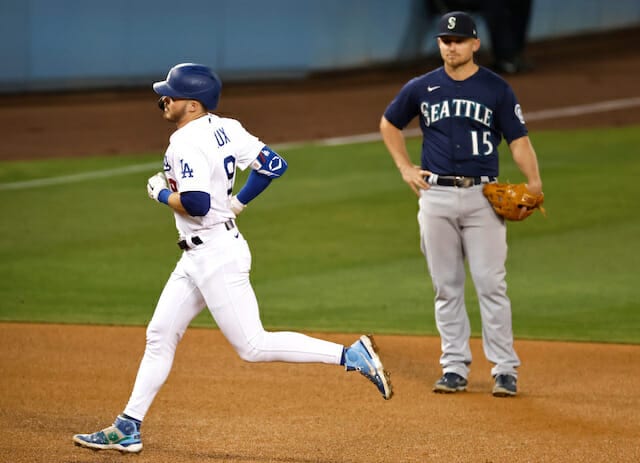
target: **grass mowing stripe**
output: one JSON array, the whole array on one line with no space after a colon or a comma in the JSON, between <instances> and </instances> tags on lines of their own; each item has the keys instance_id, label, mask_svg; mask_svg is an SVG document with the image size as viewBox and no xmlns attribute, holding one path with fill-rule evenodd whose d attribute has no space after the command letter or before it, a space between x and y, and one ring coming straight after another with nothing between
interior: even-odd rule
<instances>
[{"instance_id":1,"label":"grass mowing stripe","mask_svg":"<svg viewBox=\"0 0 640 463\"><path fill-rule=\"evenodd\" d=\"M251 245L253 256L252 278L266 327L307 330L434 334L433 293L419 246L416 198L401 180L381 142L332 147L308 146L282 151L289 162L289 172L250 205L237 222ZM640 253L640 218L633 215L640 164L635 148L640 144L640 131L635 127L613 129L535 133L531 135L539 155L546 197L547 218L537 213L525 222L509 224L508 285L514 309L514 324L516 337L640 343L639 309L640 288L635 281ZM4 215L12 219L0 222L0 319L73 323L146 324L168 275L179 256L173 219L166 207L150 201L145 192L146 173L131 174L28 190L14 190L3 206ZM10 179L14 172L21 181L41 178L43 173L85 172L137 164L159 159L156 155L8 164L0 162L0 179ZM480 333L478 306L470 279L465 292L474 336ZM519 182L521 176L503 145L500 150L502 178ZM421 140L411 138L408 149L417 159ZM211 316L205 312L193 322L211 327Z\"/></svg>"}]
</instances>

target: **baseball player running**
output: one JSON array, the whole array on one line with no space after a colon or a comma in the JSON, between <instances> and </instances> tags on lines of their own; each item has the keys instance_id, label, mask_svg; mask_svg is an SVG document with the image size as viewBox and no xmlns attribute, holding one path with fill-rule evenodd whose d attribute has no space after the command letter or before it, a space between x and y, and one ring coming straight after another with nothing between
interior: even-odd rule
<instances>
[{"instance_id":1,"label":"baseball player running","mask_svg":"<svg viewBox=\"0 0 640 463\"><path fill-rule=\"evenodd\" d=\"M433 391L448 393L466 390L472 357L469 345L470 327L464 301L465 263L466 257L478 297L482 322L483 348L487 359L494 364L491 373L494 379L493 395L500 397L517 395L517 371L520 361L514 349L510 301L506 294L505 263L507 255L506 224L483 195L483 183L498 181L498 147L503 135L510 148L514 161L527 179L528 190L535 195L543 191L535 152L529 139L520 106L509 84L496 74L476 64L472 58L480 46L473 17L461 11L445 14L438 22L437 41L444 65L407 83L387 108L380 123L382 137L403 179L419 197L418 218L422 251L425 255L435 292L435 319L441 338L443 376L434 384ZM418 115L423 136L421 167L413 166L407 151L402 129Z\"/></svg>"},{"instance_id":2,"label":"baseball player running","mask_svg":"<svg viewBox=\"0 0 640 463\"><path fill-rule=\"evenodd\" d=\"M237 215L287 169L287 161L246 130L238 121L211 113L217 106L221 89L221 80L207 67L199 64L185 63L172 67L164 81L154 83L153 90L160 95L159 105L166 120L176 124L177 130L172 134L164 159L164 171L149 178L147 187L149 198L167 206L173 212L179 236L178 246L184 251L161 294L146 333L146 347L129 401L110 427L91 434L76 434L72 440L77 445L96 450L113 449L134 454L143 448L140 431L141 424L152 402L169 375L177 346L189 324L207 306L221 331L241 358L249 362L311 362L343 365L347 371L357 371L374 383L385 400L392 397L392 387L371 337L363 335L349 347L292 332L268 332L262 327L256 298L249 279L251 256L249 248L235 221ZM242 189L233 197L232 193L237 167L252 169Z\"/></svg>"}]
</instances>

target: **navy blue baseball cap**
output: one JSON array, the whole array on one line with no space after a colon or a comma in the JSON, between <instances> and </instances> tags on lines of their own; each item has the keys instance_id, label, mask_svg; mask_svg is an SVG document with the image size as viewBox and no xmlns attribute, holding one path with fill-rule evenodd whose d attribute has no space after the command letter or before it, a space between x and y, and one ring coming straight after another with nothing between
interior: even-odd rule
<instances>
[{"instance_id":1,"label":"navy blue baseball cap","mask_svg":"<svg viewBox=\"0 0 640 463\"><path fill-rule=\"evenodd\" d=\"M467 13L460 11L455 11L443 15L438 22L437 27L437 33L436 37L449 36L471 38L477 38L477 32L476 25L472 17Z\"/></svg>"}]
</instances>

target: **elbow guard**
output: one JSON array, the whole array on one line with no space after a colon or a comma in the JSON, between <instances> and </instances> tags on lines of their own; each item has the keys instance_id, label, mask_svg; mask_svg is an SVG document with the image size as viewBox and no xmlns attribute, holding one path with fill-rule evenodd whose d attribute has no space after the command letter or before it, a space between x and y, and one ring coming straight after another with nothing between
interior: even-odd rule
<instances>
[{"instance_id":1,"label":"elbow guard","mask_svg":"<svg viewBox=\"0 0 640 463\"><path fill-rule=\"evenodd\" d=\"M265 145L260 152L257 158L252 162L251 167L258 173L270 178L278 178L284 174L288 167L286 161L269 147Z\"/></svg>"}]
</instances>

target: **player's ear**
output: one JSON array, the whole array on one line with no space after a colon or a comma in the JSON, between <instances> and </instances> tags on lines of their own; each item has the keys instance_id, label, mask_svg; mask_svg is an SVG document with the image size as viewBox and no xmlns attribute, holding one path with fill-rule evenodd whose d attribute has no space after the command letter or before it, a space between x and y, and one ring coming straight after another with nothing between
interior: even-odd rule
<instances>
[{"instance_id":1,"label":"player's ear","mask_svg":"<svg viewBox=\"0 0 640 463\"><path fill-rule=\"evenodd\" d=\"M200 111L204 108L202 104L197 100L188 100L188 107L189 111L196 112Z\"/></svg>"},{"instance_id":2,"label":"player's ear","mask_svg":"<svg viewBox=\"0 0 640 463\"><path fill-rule=\"evenodd\" d=\"M478 51L480 49L480 45L481 45L480 39L474 39L473 47L473 51L474 53Z\"/></svg>"}]
</instances>

